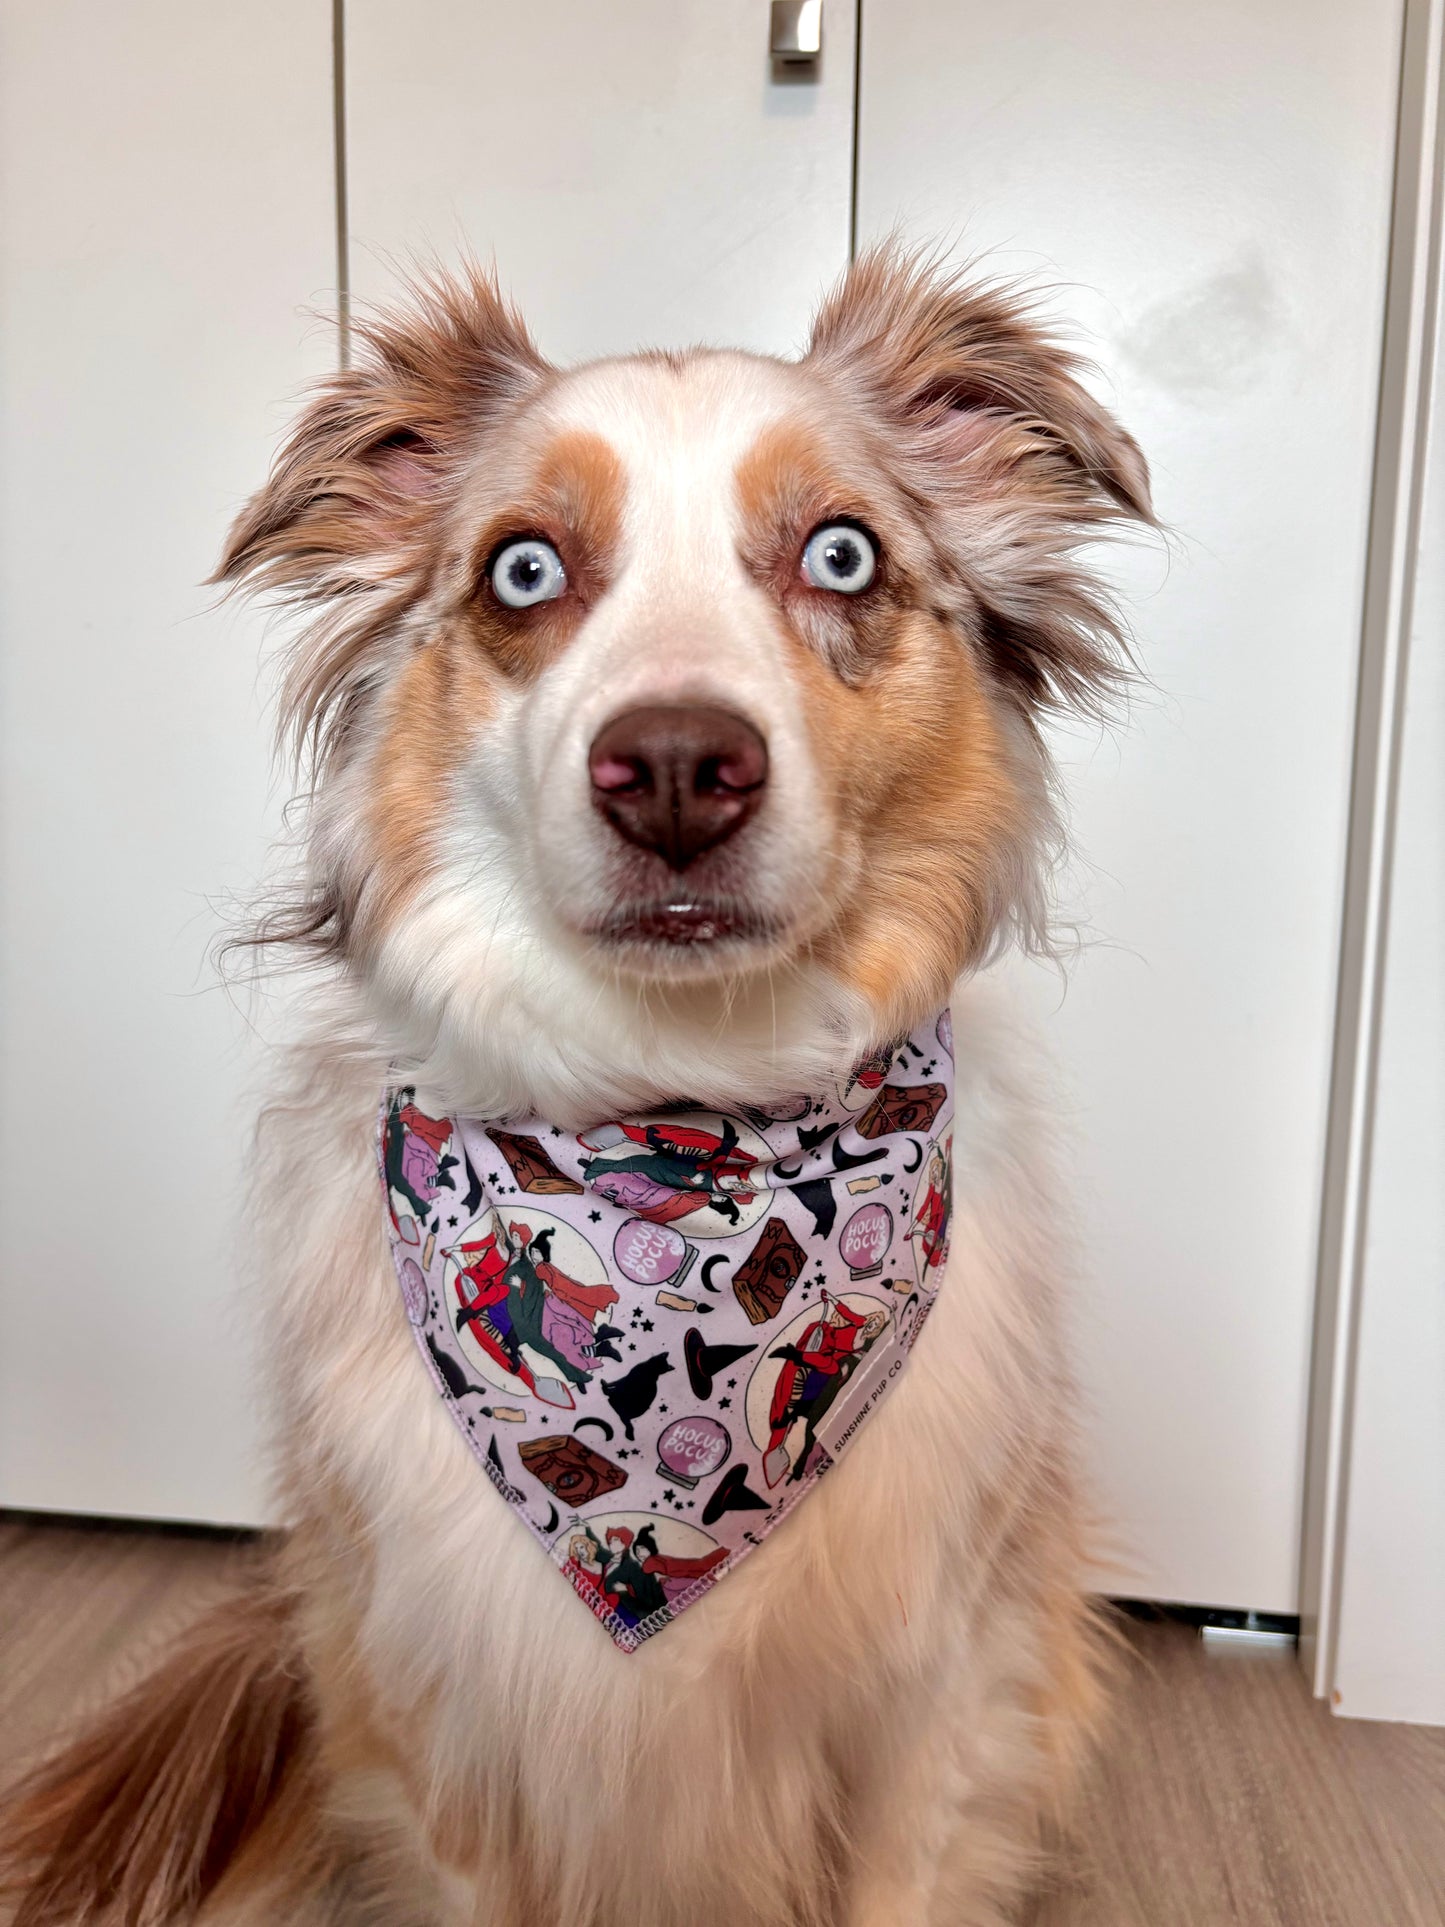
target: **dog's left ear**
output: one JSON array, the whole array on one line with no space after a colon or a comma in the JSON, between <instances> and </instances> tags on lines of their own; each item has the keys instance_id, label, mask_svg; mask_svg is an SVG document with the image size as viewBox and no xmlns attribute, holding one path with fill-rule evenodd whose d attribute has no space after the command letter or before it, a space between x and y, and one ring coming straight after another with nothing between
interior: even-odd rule
<instances>
[{"instance_id":1,"label":"dog's left ear","mask_svg":"<svg viewBox=\"0 0 1445 1927\"><path fill-rule=\"evenodd\" d=\"M406 305L356 319L352 328L352 364L320 385L294 425L266 483L236 520L215 577L221 582L243 581L308 602L349 594L403 578L415 565L421 542L481 430L500 408L533 389L548 370L520 318L501 296L494 276L469 263L450 275L438 272L417 282Z\"/></svg>"},{"instance_id":2,"label":"dog's left ear","mask_svg":"<svg viewBox=\"0 0 1445 1927\"><path fill-rule=\"evenodd\" d=\"M1005 684L1030 702L1089 705L1120 678L1126 648L1116 613L1072 551L1121 522L1155 526L1147 465L1135 441L1080 382L1077 359L1053 342L1018 294L942 271L891 244L860 257L818 313L804 363L838 384L886 430L913 499L923 504L939 550L969 590L977 638Z\"/></svg>"},{"instance_id":3,"label":"dog's left ear","mask_svg":"<svg viewBox=\"0 0 1445 1927\"><path fill-rule=\"evenodd\" d=\"M371 684L377 654L426 581L448 506L486 431L509 409L533 393L549 372L516 311L502 298L494 277L472 264L449 274L436 273L418 282L405 305L356 320L351 333L352 363L319 386L293 426L266 483L238 516L214 580L258 589L320 612L290 653L282 691L281 728L300 747L328 753L346 737L346 723Z\"/></svg>"}]
</instances>

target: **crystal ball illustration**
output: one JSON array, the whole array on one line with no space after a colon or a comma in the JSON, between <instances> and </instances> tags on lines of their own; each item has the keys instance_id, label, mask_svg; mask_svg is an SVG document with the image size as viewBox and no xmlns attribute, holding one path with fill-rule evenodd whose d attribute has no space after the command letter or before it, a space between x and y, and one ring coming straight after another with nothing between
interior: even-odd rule
<instances>
[{"instance_id":1,"label":"crystal ball illustration","mask_svg":"<svg viewBox=\"0 0 1445 1927\"><path fill-rule=\"evenodd\" d=\"M887 1206L876 1202L863 1205L846 1223L840 1237L840 1251L854 1278L877 1275L881 1270L884 1257L892 1240L893 1226L892 1216Z\"/></svg>"},{"instance_id":2,"label":"crystal ball illustration","mask_svg":"<svg viewBox=\"0 0 1445 1927\"><path fill-rule=\"evenodd\" d=\"M413 1325L421 1325L426 1313L428 1300L426 1283L421 1269L413 1259L407 1258L400 1268L400 1283L407 1316Z\"/></svg>"},{"instance_id":3,"label":"crystal ball illustration","mask_svg":"<svg viewBox=\"0 0 1445 1927\"><path fill-rule=\"evenodd\" d=\"M665 1475L691 1487L720 1468L729 1455L731 1447L730 1435L720 1422L705 1414L676 1419L667 1426L658 1441L659 1467Z\"/></svg>"},{"instance_id":4,"label":"crystal ball illustration","mask_svg":"<svg viewBox=\"0 0 1445 1927\"><path fill-rule=\"evenodd\" d=\"M653 1224L634 1218L623 1224L614 1241L614 1258L619 1268L632 1282L642 1285L662 1285L676 1277L687 1261L688 1247L686 1240L670 1226Z\"/></svg>"},{"instance_id":5,"label":"crystal ball illustration","mask_svg":"<svg viewBox=\"0 0 1445 1927\"><path fill-rule=\"evenodd\" d=\"M759 1115L772 1121L783 1122L795 1122L807 1117L811 1108L811 1100L806 1096L801 1095L781 1099L759 1106Z\"/></svg>"}]
</instances>

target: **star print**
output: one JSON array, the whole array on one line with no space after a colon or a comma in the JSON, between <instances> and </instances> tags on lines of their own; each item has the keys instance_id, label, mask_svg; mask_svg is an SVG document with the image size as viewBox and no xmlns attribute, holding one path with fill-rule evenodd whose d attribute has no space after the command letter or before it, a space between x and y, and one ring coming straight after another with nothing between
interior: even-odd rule
<instances>
[{"instance_id":1,"label":"star print","mask_svg":"<svg viewBox=\"0 0 1445 1927\"><path fill-rule=\"evenodd\" d=\"M734 1377L727 1380L727 1385L729 1389L735 1389L737 1381Z\"/></svg>"},{"instance_id":2,"label":"star print","mask_svg":"<svg viewBox=\"0 0 1445 1927\"><path fill-rule=\"evenodd\" d=\"M660 1404L658 1408L660 1414L666 1414L669 1408L664 1404Z\"/></svg>"},{"instance_id":3,"label":"star print","mask_svg":"<svg viewBox=\"0 0 1445 1927\"><path fill-rule=\"evenodd\" d=\"M649 1332L653 1330L653 1321L645 1318L641 1322L641 1329L645 1332Z\"/></svg>"},{"instance_id":4,"label":"star print","mask_svg":"<svg viewBox=\"0 0 1445 1927\"><path fill-rule=\"evenodd\" d=\"M458 1218L453 1216L448 1219L448 1224L449 1228L456 1228L458 1224Z\"/></svg>"},{"instance_id":5,"label":"star print","mask_svg":"<svg viewBox=\"0 0 1445 1927\"><path fill-rule=\"evenodd\" d=\"M695 1502L690 1499L687 1503L687 1509L694 1509Z\"/></svg>"},{"instance_id":6,"label":"star print","mask_svg":"<svg viewBox=\"0 0 1445 1927\"><path fill-rule=\"evenodd\" d=\"M729 1397L723 1396L718 1403L720 1410L730 1408L732 1402Z\"/></svg>"},{"instance_id":7,"label":"star print","mask_svg":"<svg viewBox=\"0 0 1445 1927\"><path fill-rule=\"evenodd\" d=\"M665 1489L662 1494L663 1501L670 1503L673 1502L675 1495L673 1489Z\"/></svg>"},{"instance_id":8,"label":"star print","mask_svg":"<svg viewBox=\"0 0 1445 1927\"><path fill-rule=\"evenodd\" d=\"M589 1220L594 1223L601 1223L601 1215L600 1211L594 1210L589 1213Z\"/></svg>"},{"instance_id":9,"label":"star print","mask_svg":"<svg viewBox=\"0 0 1445 1927\"><path fill-rule=\"evenodd\" d=\"M634 1342L629 1341L627 1347L628 1350L634 1352L637 1348Z\"/></svg>"},{"instance_id":10,"label":"star print","mask_svg":"<svg viewBox=\"0 0 1445 1927\"><path fill-rule=\"evenodd\" d=\"M552 1127L552 1131L551 1134L555 1137L560 1137L562 1133L559 1127Z\"/></svg>"}]
</instances>

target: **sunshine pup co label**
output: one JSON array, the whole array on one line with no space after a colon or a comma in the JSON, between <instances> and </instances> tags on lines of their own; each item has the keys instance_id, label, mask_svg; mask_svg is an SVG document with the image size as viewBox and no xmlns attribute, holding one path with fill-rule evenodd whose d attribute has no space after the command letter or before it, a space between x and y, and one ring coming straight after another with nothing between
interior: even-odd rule
<instances>
[{"instance_id":1,"label":"sunshine pup co label","mask_svg":"<svg viewBox=\"0 0 1445 1927\"><path fill-rule=\"evenodd\" d=\"M838 1395L816 1431L817 1440L832 1458L838 1457L896 1386L909 1361L909 1349L891 1336L866 1352Z\"/></svg>"}]
</instances>

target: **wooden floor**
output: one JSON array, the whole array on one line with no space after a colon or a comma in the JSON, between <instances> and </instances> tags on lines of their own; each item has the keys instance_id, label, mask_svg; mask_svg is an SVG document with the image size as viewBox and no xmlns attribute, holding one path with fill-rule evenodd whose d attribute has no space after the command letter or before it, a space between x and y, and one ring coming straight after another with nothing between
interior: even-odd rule
<instances>
[{"instance_id":1,"label":"wooden floor","mask_svg":"<svg viewBox=\"0 0 1445 1927\"><path fill-rule=\"evenodd\" d=\"M1129 1626L1130 1662L1111 1740L1093 1775L1073 1863L1032 1911L1029 1927L1445 1927L1445 1732L1338 1720L1311 1698L1292 1654L1214 1654L1184 1626L1167 1622ZM243 1572L256 1553L245 1545L122 1529L0 1521L0 1775L50 1736L66 1715L135 1673L166 1636Z\"/></svg>"}]
</instances>

